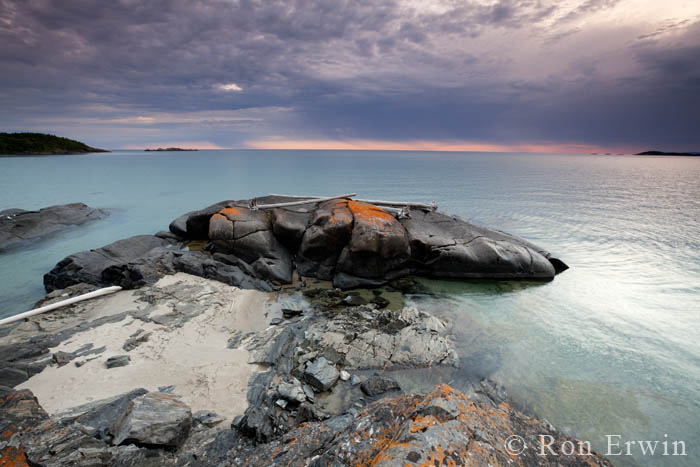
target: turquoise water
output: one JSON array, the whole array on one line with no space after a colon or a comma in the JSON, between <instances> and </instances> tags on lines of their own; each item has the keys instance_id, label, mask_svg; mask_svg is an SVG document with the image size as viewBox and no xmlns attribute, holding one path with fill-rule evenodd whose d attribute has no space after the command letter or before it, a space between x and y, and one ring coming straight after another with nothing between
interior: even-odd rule
<instances>
[{"instance_id":1,"label":"turquoise water","mask_svg":"<svg viewBox=\"0 0 700 467\"><path fill-rule=\"evenodd\" d=\"M634 446L631 457L612 458L618 464L699 465L700 457L700 158L566 155L345 151L200 151L196 153L149 153L122 151L109 154L14 158L0 158L0 209L15 207L27 209L78 201L110 210L112 216L0 257L0 317L27 310L42 294L42 275L66 255L132 235L166 230L169 222L182 213L222 200L274 193L328 195L356 192L366 198L438 202L440 208L470 221L516 234L547 248L572 267L549 284L426 282L438 297L417 297L415 303L452 320L464 368L446 377L457 386L478 377L490 377L504 384L518 403L570 433L592 441L596 449L606 451L605 434L620 434L622 440L684 440L688 457L641 456Z\"/></svg>"}]
</instances>

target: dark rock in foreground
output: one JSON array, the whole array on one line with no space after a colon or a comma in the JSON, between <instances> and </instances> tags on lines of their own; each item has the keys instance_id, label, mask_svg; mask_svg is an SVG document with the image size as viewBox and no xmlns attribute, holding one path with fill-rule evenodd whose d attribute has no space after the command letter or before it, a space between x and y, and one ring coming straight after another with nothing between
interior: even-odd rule
<instances>
[{"instance_id":1,"label":"dark rock in foreground","mask_svg":"<svg viewBox=\"0 0 700 467\"><path fill-rule=\"evenodd\" d=\"M426 396L404 395L382 399L369 405L356 415L349 413L320 422L310 422L302 425L275 441L239 452L233 452L225 465L316 466L370 465L375 466L509 465L522 466L553 465L568 466L609 466L613 464L596 451L579 452L579 442L565 436L543 423L525 416L503 403L498 405L472 401L463 394L445 385L440 385ZM507 442L510 436L518 436L527 442L525 450L519 454L507 451ZM551 448L557 455L552 455L547 449L542 456L538 443L540 435L552 436ZM575 454L566 455L570 446L575 450ZM513 449L520 447L515 443Z\"/></svg>"},{"instance_id":2,"label":"dark rock in foreground","mask_svg":"<svg viewBox=\"0 0 700 467\"><path fill-rule=\"evenodd\" d=\"M72 204L60 205L43 208L37 211L27 211L19 209L11 209L0 211L0 252L19 246L25 242L40 239L73 226L81 225L89 221L102 218L107 215L106 211L89 207L81 202Z\"/></svg>"},{"instance_id":3,"label":"dark rock in foreground","mask_svg":"<svg viewBox=\"0 0 700 467\"><path fill-rule=\"evenodd\" d=\"M113 429L114 437L113 444L118 445L127 441L144 445L178 446L188 437L192 422L192 416L190 408L172 395L160 393L149 393L131 400L121 419L117 422Z\"/></svg>"},{"instance_id":4,"label":"dark rock in foreground","mask_svg":"<svg viewBox=\"0 0 700 467\"><path fill-rule=\"evenodd\" d=\"M354 410L320 421L306 421L287 433L261 444L252 443L237 429L217 429L200 422L195 426L188 408L167 394L151 393L133 399L116 425L116 437L112 440L95 437L94 432L76 420L48 417L29 390L17 391L0 398L0 453L2 465L101 466L179 465L224 466L257 465L315 467L357 465L377 466L494 465L539 466L611 466L610 461L584 444L559 432L547 423L527 417L504 402L472 399L446 385L439 385L425 396L407 394L384 398L369 404L359 411ZM96 406L93 410L104 414L101 424L118 415L114 410L105 412L113 403ZM299 405L299 412L308 404Z\"/></svg>"}]
</instances>

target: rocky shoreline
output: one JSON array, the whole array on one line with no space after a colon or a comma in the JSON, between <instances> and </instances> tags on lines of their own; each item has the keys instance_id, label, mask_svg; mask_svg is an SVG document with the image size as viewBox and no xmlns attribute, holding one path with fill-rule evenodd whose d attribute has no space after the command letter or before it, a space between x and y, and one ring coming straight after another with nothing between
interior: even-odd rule
<instances>
[{"instance_id":1,"label":"rocky shoreline","mask_svg":"<svg viewBox=\"0 0 700 467\"><path fill-rule=\"evenodd\" d=\"M452 324L405 304L402 293L414 286L410 274L471 278L476 272L490 278L551 279L563 263L535 246L508 235L476 227L436 212L410 212L410 218L398 219L377 207L344 200L274 211L253 210L249 201L221 203L175 220L169 232L126 239L103 248L68 256L46 275L47 303L116 283L126 290L0 328L0 453L3 465L233 466L248 465L612 465L597 452L564 454L556 448L575 441L545 423L528 417L510 406L504 389L485 379L464 393L440 384L422 395L402 391L401 371L459 366L459 358L450 337ZM537 451L537 436L551 436L556 455ZM509 452L508 438L517 435L528 442L522 453ZM275 196L256 200L266 205L285 201Z\"/></svg>"}]
</instances>

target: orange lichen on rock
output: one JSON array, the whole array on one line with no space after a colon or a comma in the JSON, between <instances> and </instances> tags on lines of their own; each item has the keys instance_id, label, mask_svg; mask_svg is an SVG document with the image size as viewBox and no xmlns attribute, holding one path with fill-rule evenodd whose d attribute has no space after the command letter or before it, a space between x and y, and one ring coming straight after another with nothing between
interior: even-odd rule
<instances>
[{"instance_id":1,"label":"orange lichen on rock","mask_svg":"<svg viewBox=\"0 0 700 467\"><path fill-rule=\"evenodd\" d=\"M241 212L239 208L232 207L228 207L221 210L219 213L220 214L229 218L229 219L234 218L235 218L241 215Z\"/></svg>"},{"instance_id":2,"label":"orange lichen on rock","mask_svg":"<svg viewBox=\"0 0 700 467\"><path fill-rule=\"evenodd\" d=\"M394 217L382 209L374 205L362 202L360 202L349 200L347 205L354 217L356 222L358 221L370 224L374 224L377 228L381 229L382 226L388 223L392 224L397 221Z\"/></svg>"},{"instance_id":3,"label":"orange lichen on rock","mask_svg":"<svg viewBox=\"0 0 700 467\"><path fill-rule=\"evenodd\" d=\"M0 451L0 466L7 467L29 467L26 457L23 450L21 448L17 449L13 447L8 447Z\"/></svg>"}]
</instances>

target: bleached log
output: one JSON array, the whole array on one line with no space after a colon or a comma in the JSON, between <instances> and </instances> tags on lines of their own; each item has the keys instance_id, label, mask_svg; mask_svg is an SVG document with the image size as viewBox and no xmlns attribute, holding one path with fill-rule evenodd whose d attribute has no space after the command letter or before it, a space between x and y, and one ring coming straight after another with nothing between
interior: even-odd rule
<instances>
[{"instance_id":1,"label":"bleached log","mask_svg":"<svg viewBox=\"0 0 700 467\"><path fill-rule=\"evenodd\" d=\"M29 311L0 320L0 326L33 316L57 309L58 308L101 296L114 293L122 290L123 287L115 286L99 289L94 291L51 304Z\"/></svg>"},{"instance_id":2,"label":"bleached log","mask_svg":"<svg viewBox=\"0 0 700 467\"><path fill-rule=\"evenodd\" d=\"M357 195L356 193L349 194L329 197L310 197L304 200L290 202L262 205L254 204L254 209L267 209L293 206L316 203L337 199L341 199L350 198Z\"/></svg>"},{"instance_id":3,"label":"bleached log","mask_svg":"<svg viewBox=\"0 0 700 467\"><path fill-rule=\"evenodd\" d=\"M371 200L357 199L354 201L362 202L379 206L386 206L400 208L406 207L427 210L436 211L438 207L435 202L428 204L423 203L405 202L386 201L378 200ZM296 199L317 200L322 198L315 196L299 196L293 195L271 194L270 196L286 197Z\"/></svg>"}]
</instances>

